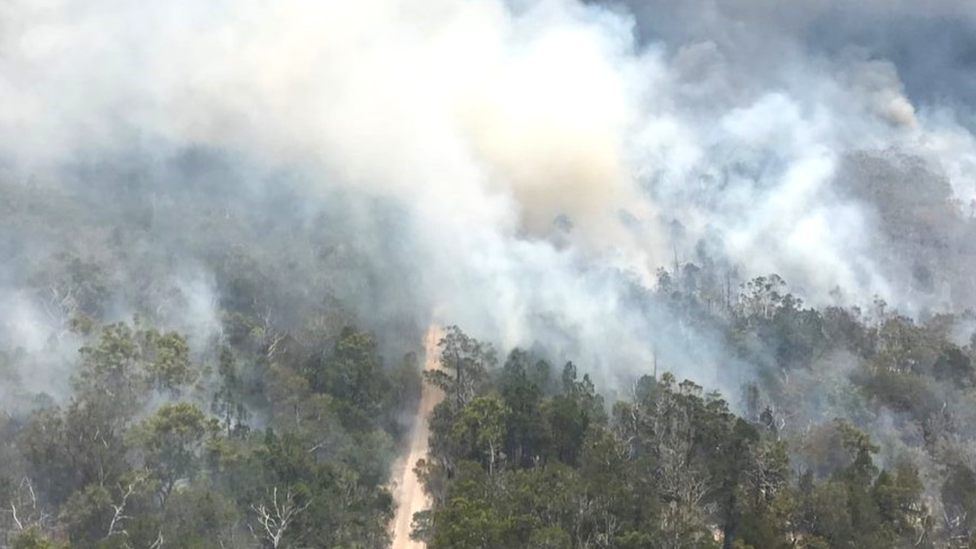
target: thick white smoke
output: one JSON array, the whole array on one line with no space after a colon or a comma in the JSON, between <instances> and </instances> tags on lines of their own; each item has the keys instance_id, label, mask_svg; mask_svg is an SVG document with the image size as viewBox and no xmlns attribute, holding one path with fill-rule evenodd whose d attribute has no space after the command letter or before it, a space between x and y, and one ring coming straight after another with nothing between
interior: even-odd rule
<instances>
[{"instance_id":1,"label":"thick white smoke","mask_svg":"<svg viewBox=\"0 0 976 549\"><path fill-rule=\"evenodd\" d=\"M851 151L896 149L916 154L943 170L963 204L976 197L976 143L951 105L912 103L892 62L853 47L831 56L808 50L790 19L766 21L775 30L765 52L747 32L768 3L739 1L742 20L698 1L699 15L682 14L685 36L638 36L642 23L628 10L570 0L383 0L335 1L183 0L7 0L0 11L0 161L8 178L55 180L71 164L122 154L141 157L150 168L174 152L197 146L217 150L267 171L288 171L309 201L309 211L338 191L395 202L404 216L399 253L419 275L401 289L407 303L508 345L542 342L595 355L576 357L611 372L626 362L632 368L650 363L655 338L664 347L670 319L632 306L625 278L652 285L656 268L689 259L700 237L719 235L722 256L750 276L778 272L811 301L826 302L836 287L861 300L876 295L911 311L940 302L909 294L901 271L888 271L872 207L837 188L838 169ZM675 366L708 383L721 383L718 350L708 345L708 334L684 335L687 344L669 351ZM206 295L206 275L195 276L187 295ZM189 298L208 323L208 299ZM389 235L364 230L359 239L387 239ZM261 177L239 183L260 190ZM679 239L671 228L673 219L684 226ZM384 273L395 286L397 273Z\"/></svg>"}]
</instances>

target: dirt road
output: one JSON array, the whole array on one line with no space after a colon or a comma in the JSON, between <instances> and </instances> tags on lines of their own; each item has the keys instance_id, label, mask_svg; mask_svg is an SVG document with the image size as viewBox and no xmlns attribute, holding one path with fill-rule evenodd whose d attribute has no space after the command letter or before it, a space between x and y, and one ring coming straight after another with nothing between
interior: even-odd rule
<instances>
[{"instance_id":1,"label":"dirt road","mask_svg":"<svg viewBox=\"0 0 976 549\"><path fill-rule=\"evenodd\" d=\"M440 390L424 382L421 399L410 440L408 454L398 462L395 470L399 475L394 495L397 508L393 523L393 538L392 549L423 549L425 544L410 540L411 523L414 513L421 511L428 507L428 499L419 480L413 470L418 460L426 458L428 449L429 419L433 409L443 396ZM425 357L424 370L438 368L438 351L437 344L442 336L441 329L432 325L425 338Z\"/></svg>"}]
</instances>

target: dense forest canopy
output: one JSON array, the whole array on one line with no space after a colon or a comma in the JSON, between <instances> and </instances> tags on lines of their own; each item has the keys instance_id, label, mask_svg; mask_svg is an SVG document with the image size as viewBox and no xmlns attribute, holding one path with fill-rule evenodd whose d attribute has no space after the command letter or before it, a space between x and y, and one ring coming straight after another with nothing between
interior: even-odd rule
<instances>
[{"instance_id":1,"label":"dense forest canopy","mask_svg":"<svg viewBox=\"0 0 976 549\"><path fill-rule=\"evenodd\" d=\"M770 0L449 0L322 2L311 0L5 0L0 8L0 549L227 549L231 548L428 549L976 548L976 15L969 0L825 0L784 5ZM400 530L404 478L416 479L421 510Z\"/></svg>"},{"instance_id":2,"label":"dense forest canopy","mask_svg":"<svg viewBox=\"0 0 976 549\"><path fill-rule=\"evenodd\" d=\"M609 399L572 361L557 367L537 352L514 349L503 355L454 326L439 340L441 367L425 377L447 395L432 413L430 456L415 465L434 506L414 518L415 536L433 547L965 547L976 532L976 477L972 463L976 345L958 341L958 326L973 319L940 314L921 323L888 311L881 302L871 314L853 308L806 308L776 275L753 279L727 304L708 305L708 287L662 269L657 290L643 295L649 306L668 308L684 325L710 324L741 362L759 364L760 375L742 387L734 404L691 380L680 381L664 367L634 378L628 393ZM0 483L5 541L13 547L242 547L386 547L393 508L388 469L423 383L415 355L384 361L373 335L346 325L326 307L286 332L266 321L263 308L231 310L245 295L228 296L223 302L225 329L199 350L191 350L186 335L153 327L144 319L107 323L76 309L64 329L82 342L66 401L26 390L16 374L25 354L4 355L5 405ZM703 277L709 272L689 262L681 271Z\"/></svg>"}]
</instances>

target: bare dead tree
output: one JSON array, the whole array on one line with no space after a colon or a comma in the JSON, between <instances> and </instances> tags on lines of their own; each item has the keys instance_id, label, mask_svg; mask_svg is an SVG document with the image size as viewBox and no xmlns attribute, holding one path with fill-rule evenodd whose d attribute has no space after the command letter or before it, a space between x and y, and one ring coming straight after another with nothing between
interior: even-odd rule
<instances>
[{"instance_id":1,"label":"bare dead tree","mask_svg":"<svg viewBox=\"0 0 976 549\"><path fill-rule=\"evenodd\" d=\"M264 335L266 359L270 362L281 353L280 344L285 341L288 335L287 332L279 332L275 327L274 316L274 311L271 306L266 306L264 313L261 317L262 323L262 330Z\"/></svg>"},{"instance_id":2,"label":"bare dead tree","mask_svg":"<svg viewBox=\"0 0 976 549\"><path fill-rule=\"evenodd\" d=\"M125 485L120 484L121 497L119 503L110 505L113 511L113 515L107 531L106 538L110 538L116 535L121 535L128 538L128 533L124 528L124 522L132 517L130 517L124 513L129 499L135 490L139 481L126 483Z\"/></svg>"},{"instance_id":3,"label":"bare dead tree","mask_svg":"<svg viewBox=\"0 0 976 549\"><path fill-rule=\"evenodd\" d=\"M672 549L683 549L692 541L684 536L704 525L704 518L701 508L701 503L708 491L709 476L692 465L688 459L688 452L686 447L678 444L677 448L663 448L661 454L661 462L658 473L658 479L663 497L668 503L664 510L662 527L665 534L665 547Z\"/></svg>"},{"instance_id":4,"label":"bare dead tree","mask_svg":"<svg viewBox=\"0 0 976 549\"><path fill-rule=\"evenodd\" d=\"M296 518L309 507L310 501L298 506L293 500L293 495L290 489L279 499L278 487L273 487L270 506L263 503L257 506L251 505L251 509L255 514L259 527L257 531L250 523L248 527L255 539L263 545L276 549L280 547L285 534Z\"/></svg>"},{"instance_id":5,"label":"bare dead tree","mask_svg":"<svg viewBox=\"0 0 976 549\"><path fill-rule=\"evenodd\" d=\"M160 529L157 534L157 536L153 543L149 547L149 549L159 549L163 546L164 542L164 538L162 534L162 530Z\"/></svg>"},{"instance_id":6,"label":"bare dead tree","mask_svg":"<svg viewBox=\"0 0 976 549\"><path fill-rule=\"evenodd\" d=\"M9 509L15 531L19 532L27 530L33 527L44 527L49 517L40 506L31 479L25 476L19 484L14 498L10 500Z\"/></svg>"},{"instance_id":7,"label":"bare dead tree","mask_svg":"<svg viewBox=\"0 0 976 549\"><path fill-rule=\"evenodd\" d=\"M44 313L52 323L59 327L55 335L59 341L67 334L69 322L74 315L78 308L78 305L73 286L61 286L53 284L49 287L47 292L42 292L39 301Z\"/></svg>"}]
</instances>

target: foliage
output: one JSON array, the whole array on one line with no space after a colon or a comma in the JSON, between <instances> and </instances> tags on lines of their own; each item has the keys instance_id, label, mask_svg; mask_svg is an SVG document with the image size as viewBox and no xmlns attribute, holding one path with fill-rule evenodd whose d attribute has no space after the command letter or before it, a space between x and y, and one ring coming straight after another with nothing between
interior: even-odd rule
<instances>
[{"instance_id":1,"label":"foliage","mask_svg":"<svg viewBox=\"0 0 976 549\"><path fill-rule=\"evenodd\" d=\"M401 418L416 408L423 382L439 387L447 396L432 412L429 456L415 465L433 505L414 519L415 535L433 549L499 548L730 549L976 547L976 479L972 447L976 349L957 333L964 321L944 314L921 321L898 315L878 302L870 314L854 308L810 308L789 292L784 280L774 274L747 282L736 300L713 264L661 272L659 291L634 294L649 307L667 308L682 326L706 326L720 335L729 360L756 366L740 402L667 372L641 376L614 387L598 387L584 365L567 362L554 370L545 351L512 350L500 362L493 346L452 325L439 343L441 368L421 376L415 354L390 362L380 355L382 335L356 328L345 314L312 304L296 315L275 313L287 290L269 287L265 273L249 271L247 258L227 256L222 335L209 340L156 327L146 317L118 323L104 321L106 274L89 262L71 263L74 319L65 324L82 344L69 397L58 400L24 393L13 365L22 355L0 356L1 379L18 386L17 402L29 402L23 413L0 416L0 531L3 547L49 549L287 547L386 548L394 503L389 487L390 462L405 431Z\"/></svg>"}]
</instances>

